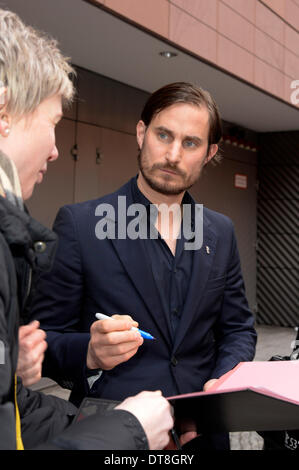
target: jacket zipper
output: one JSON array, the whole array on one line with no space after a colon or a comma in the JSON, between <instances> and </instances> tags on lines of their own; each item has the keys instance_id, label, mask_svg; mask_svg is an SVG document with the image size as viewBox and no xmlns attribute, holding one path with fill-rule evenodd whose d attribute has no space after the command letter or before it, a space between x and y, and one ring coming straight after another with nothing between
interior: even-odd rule
<instances>
[{"instance_id":1,"label":"jacket zipper","mask_svg":"<svg viewBox=\"0 0 299 470\"><path fill-rule=\"evenodd\" d=\"M29 296L31 288L32 282L32 269L30 266L29 269L28 280L26 296L24 303L24 306Z\"/></svg>"}]
</instances>

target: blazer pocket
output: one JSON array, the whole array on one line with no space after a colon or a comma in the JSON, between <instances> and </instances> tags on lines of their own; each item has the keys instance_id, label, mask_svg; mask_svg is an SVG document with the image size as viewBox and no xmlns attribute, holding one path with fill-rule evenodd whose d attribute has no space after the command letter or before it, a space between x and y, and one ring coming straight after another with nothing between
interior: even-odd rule
<instances>
[{"instance_id":1,"label":"blazer pocket","mask_svg":"<svg viewBox=\"0 0 299 470\"><path fill-rule=\"evenodd\" d=\"M211 279L207 281L206 290L213 290L221 288L224 288L225 284L226 277L224 276L216 278L212 279Z\"/></svg>"}]
</instances>

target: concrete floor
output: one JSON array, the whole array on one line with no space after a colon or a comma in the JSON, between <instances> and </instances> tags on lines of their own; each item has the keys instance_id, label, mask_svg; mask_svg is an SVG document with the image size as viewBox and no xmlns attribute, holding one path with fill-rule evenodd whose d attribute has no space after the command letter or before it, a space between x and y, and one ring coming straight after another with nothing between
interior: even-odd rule
<instances>
[{"instance_id":1,"label":"concrete floor","mask_svg":"<svg viewBox=\"0 0 299 470\"><path fill-rule=\"evenodd\" d=\"M295 340L296 332L294 328L290 328L271 326L257 325L256 328L258 334L258 338L255 359L257 361L267 361L272 356L276 354L282 355L289 355L292 350L292 342ZM262 450L263 444L263 439L255 432L235 432L230 434L231 450ZM65 399L68 399L70 392L67 390L60 387L54 382L48 378L44 378L32 387L34 390L41 390L45 393L55 395Z\"/></svg>"}]
</instances>

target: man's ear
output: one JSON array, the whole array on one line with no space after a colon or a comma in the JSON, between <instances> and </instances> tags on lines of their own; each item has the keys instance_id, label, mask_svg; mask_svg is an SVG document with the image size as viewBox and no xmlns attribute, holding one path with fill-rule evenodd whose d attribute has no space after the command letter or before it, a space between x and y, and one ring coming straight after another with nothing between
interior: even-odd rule
<instances>
[{"instance_id":1,"label":"man's ear","mask_svg":"<svg viewBox=\"0 0 299 470\"><path fill-rule=\"evenodd\" d=\"M146 129L146 127L143 121L141 120L137 123L136 130L136 136L138 144L140 151L143 145Z\"/></svg>"},{"instance_id":2,"label":"man's ear","mask_svg":"<svg viewBox=\"0 0 299 470\"><path fill-rule=\"evenodd\" d=\"M218 145L216 144L211 144L209 147L209 151L207 156L206 157L205 164L207 164L216 154L218 150Z\"/></svg>"},{"instance_id":3,"label":"man's ear","mask_svg":"<svg viewBox=\"0 0 299 470\"><path fill-rule=\"evenodd\" d=\"M11 126L11 118L7 112L6 107L7 109L6 100L7 88L5 87L0 87L0 136L5 137L7 137L9 134Z\"/></svg>"}]
</instances>

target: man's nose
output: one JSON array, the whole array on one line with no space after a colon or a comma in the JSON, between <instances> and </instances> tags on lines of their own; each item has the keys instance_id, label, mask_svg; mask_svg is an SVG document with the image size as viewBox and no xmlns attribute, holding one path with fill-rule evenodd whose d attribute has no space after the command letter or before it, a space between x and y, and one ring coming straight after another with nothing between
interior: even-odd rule
<instances>
[{"instance_id":1,"label":"man's nose","mask_svg":"<svg viewBox=\"0 0 299 470\"><path fill-rule=\"evenodd\" d=\"M58 158L59 152L58 154L58 150L56 146L57 145L55 145L50 155L48 160L50 161L54 161Z\"/></svg>"},{"instance_id":2,"label":"man's nose","mask_svg":"<svg viewBox=\"0 0 299 470\"><path fill-rule=\"evenodd\" d=\"M168 148L167 151L166 158L168 162L173 164L179 162L182 156L182 149L181 144L182 143L174 141Z\"/></svg>"}]
</instances>

